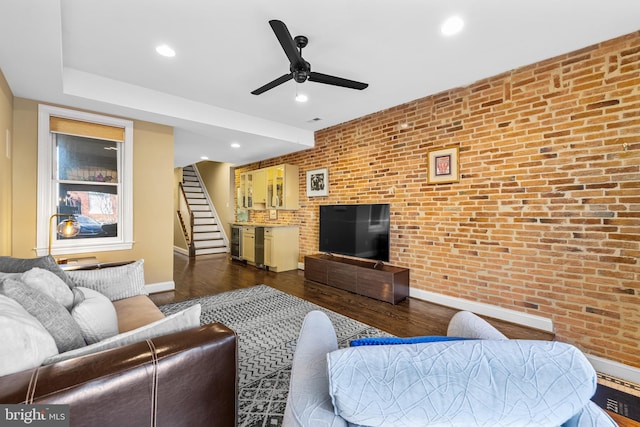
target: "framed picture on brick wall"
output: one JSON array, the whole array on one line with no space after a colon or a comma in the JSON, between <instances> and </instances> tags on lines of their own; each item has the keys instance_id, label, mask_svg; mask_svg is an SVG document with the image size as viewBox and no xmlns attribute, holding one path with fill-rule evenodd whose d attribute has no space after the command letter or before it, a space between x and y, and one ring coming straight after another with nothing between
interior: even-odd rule
<instances>
[{"instance_id":1,"label":"framed picture on brick wall","mask_svg":"<svg viewBox=\"0 0 640 427\"><path fill-rule=\"evenodd\" d=\"M428 150L428 182L433 184L440 183L445 183L458 182L460 178L459 171L459 146L455 145L439 149Z\"/></svg>"},{"instance_id":2,"label":"framed picture on brick wall","mask_svg":"<svg viewBox=\"0 0 640 427\"><path fill-rule=\"evenodd\" d=\"M329 183L328 176L328 168L323 168L321 169L311 170L306 172L306 181L307 195L308 197L323 196L327 196L328 194Z\"/></svg>"}]
</instances>

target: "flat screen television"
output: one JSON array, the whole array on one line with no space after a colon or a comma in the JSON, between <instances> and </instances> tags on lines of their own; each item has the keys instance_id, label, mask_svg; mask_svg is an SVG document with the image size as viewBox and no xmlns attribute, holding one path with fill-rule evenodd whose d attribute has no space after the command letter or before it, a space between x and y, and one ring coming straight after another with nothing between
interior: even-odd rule
<instances>
[{"instance_id":1,"label":"flat screen television","mask_svg":"<svg viewBox=\"0 0 640 427\"><path fill-rule=\"evenodd\" d=\"M389 262L390 208L390 204L359 204L355 205L320 205L319 244L320 252L343 255Z\"/></svg>"}]
</instances>

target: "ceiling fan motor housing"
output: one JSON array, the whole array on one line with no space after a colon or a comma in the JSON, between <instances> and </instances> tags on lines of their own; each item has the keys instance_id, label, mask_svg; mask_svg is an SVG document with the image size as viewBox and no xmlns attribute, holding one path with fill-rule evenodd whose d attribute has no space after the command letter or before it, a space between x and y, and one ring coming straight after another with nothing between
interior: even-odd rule
<instances>
[{"instance_id":1,"label":"ceiling fan motor housing","mask_svg":"<svg viewBox=\"0 0 640 427\"><path fill-rule=\"evenodd\" d=\"M302 83L306 81L310 74L310 63L306 62L302 57L302 49L307 46L308 42L308 37L301 35L299 35L294 38L294 41L298 49L300 56L301 61L294 64L292 62L290 69L293 75L294 80L298 83Z\"/></svg>"}]
</instances>

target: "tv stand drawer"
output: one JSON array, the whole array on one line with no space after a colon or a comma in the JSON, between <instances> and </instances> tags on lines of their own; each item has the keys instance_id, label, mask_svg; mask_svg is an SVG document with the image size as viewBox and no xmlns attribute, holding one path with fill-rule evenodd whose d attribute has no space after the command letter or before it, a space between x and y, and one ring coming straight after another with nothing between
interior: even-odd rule
<instances>
[{"instance_id":1,"label":"tv stand drawer","mask_svg":"<svg viewBox=\"0 0 640 427\"><path fill-rule=\"evenodd\" d=\"M328 282L327 273L327 264L320 259L312 257L305 257L304 270L304 275L305 279L325 284Z\"/></svg>"},{"instance_id":2,"label":"tv stand drawer","mask_svg":"<svg viewBox=\"0 0 640 427\"><path fill-rule=\"evenodd\" d=\"M334 287L352 292L357 293L356 280L358 267L352 265L341 263L333 263L328 269L328 279L326 283L327 284Z\"/></svg>"}]
</instances>

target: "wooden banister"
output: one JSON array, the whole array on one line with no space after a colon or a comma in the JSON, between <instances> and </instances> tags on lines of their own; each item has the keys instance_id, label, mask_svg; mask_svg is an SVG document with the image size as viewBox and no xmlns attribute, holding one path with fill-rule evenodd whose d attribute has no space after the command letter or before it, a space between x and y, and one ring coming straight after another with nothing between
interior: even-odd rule
<instances>
[{"instance_id":1,"label":"wooden banister","mask_svg":"<svg viewBox=\"0 0 640 427\"><path fill-rule=\"evenodd\" d=\"M189 205L183 184L179 182L179 189L180 195L178 215L181 221L184 235L189 249L189 257L195 257L194 232L195 217Z\"/></svg>"}]
</instances>

